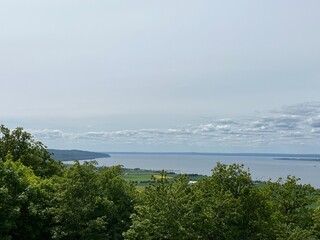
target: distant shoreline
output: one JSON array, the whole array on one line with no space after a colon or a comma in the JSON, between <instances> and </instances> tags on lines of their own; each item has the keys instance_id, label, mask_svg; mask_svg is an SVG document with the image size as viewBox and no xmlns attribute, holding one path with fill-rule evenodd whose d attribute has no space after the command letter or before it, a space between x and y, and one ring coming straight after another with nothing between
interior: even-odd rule
<instances>
[{"instance_id":1,"label":"distant shoreline","mask_svg":"<svg viewBox=\"0 0 320 240\"><path fill-rule=\"evenodd\" d=\"M64 150L52 149L48 149L48 151L52 154L52 158L55 160L68 161L82 160L86 160L100 158L106 158L110 157L110 155L106 153L93 152L80 150Z\"/></svg>"},{"instance_id":2,"label":"distant shoreline","mask_svg":"<svg viewBox=\"0 0 320 240\"><path fill-rule=\"evenodd\" d=\"M213 153L191 152L105 152L103 153L108 153L110 156L115 155L123 154L138 155L197 155L202 156L200 155L207 156L252 156L267 157L271 157L276 158L280 160L301 159L312 160L320 160L320 154L297 154L275 153Z\"/></svg>"},{"instance_id":3,"label":"distant shoreline","mask_svg":"<svg viewBox=\"0 0 320 240\"><path fill-rule=\"evenodd\" d=\"M282 158L280 157L278 158L272 158L275 160L283 160L298 161L315 161L320 162L320 158L298 158L282 157Z\"/></svg>"},{"instance_id":4,"label":"distant shoreline","mask_svg":"<svg viewBox=\"0 0 320 240\"><path fill-rule=\"evenodd\" d=\"M102 158L112 157L112 155L141 155L148 156L148 155L152 156L156 155L161 156L210 156L233 157L262 157L271 158L275 160L287 160L300 161L298 160L305 161L320 161L320 154L299 154L277 153L220 153L198 152L94 152L79 150L69 150L47 149L53 154L53 158L64 161L83 160L89 160L93 159Z\"/></svg>"}]
</instances>

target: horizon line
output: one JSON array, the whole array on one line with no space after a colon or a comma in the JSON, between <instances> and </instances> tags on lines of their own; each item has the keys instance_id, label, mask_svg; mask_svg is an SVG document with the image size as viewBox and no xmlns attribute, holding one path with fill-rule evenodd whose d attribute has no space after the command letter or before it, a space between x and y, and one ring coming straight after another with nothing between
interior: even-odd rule
<instances>
[{"instance_id":1,"label":"horizon line","mask_svg":"<svg viewBox=\"0 0 320 240\"><path fill-rule=\"evenodd\" d=\"M167 154L188 155L227 155L250 156L248 155L255 156L306 156L315 156L320 157L320 153L280 153L274 152L270 153L252 152L209 152L187 151L96 151L77 149L57 149L49 148L52 150L78 150L83 151L100 153L115 154Z\"/></svg>"}]
</instances>

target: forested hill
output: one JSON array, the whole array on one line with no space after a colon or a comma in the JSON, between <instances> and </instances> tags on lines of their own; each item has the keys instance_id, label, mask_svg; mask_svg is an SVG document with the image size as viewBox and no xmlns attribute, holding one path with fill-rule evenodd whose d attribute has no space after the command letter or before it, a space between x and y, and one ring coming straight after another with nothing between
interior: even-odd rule
<instances>
[{"instance_id":1,"label":"forested hill","mask_svg":"<svg viewBox=\"0 0 320 240\"><path fill-rule=\"evenodd\" d=\"M99 158L103 158L110 157L110 155L105 153L92 152L79 150L62 150L52 149L48 149L49 152L53 153L53 159L58 160L67 161L82 160Z\"/></svg>"}]
</instances>

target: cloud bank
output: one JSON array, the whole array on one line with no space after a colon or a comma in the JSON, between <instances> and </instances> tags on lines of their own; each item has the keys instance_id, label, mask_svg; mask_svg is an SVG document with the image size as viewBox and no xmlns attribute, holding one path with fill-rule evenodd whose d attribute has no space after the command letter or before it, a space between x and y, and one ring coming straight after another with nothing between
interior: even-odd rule
<instances>
[{"instance_id":1,"label":"cloud bank","mask_svg":"<svg viewBox=\"0 0 320 240\"><path fill-rule=\"evenodd\" d=\"M144 146L146 150L151 146L155 147L160 146L164 147L164 152L167 148L164 146L184 146L191 151L199 149L201 146L209 150L215 151L215 149L238 149L242 148L261 149L267 149L266 146L286 146L286 149L294 148L300 146L319 146L320 134L320 102L312 102L289 106L261 114L256 116L221 119L215 119L199 124L172 127L168 128L128 129L114 131L92 131L76 133L71 133L56 129L28 129L37 139L50 143L55 141L66 142L76 147L77 143L88 144L88 146L99 145L103 144L106 148L114 145L123 146L125 151L127 146Z\"/></svg>"}]
</instances>

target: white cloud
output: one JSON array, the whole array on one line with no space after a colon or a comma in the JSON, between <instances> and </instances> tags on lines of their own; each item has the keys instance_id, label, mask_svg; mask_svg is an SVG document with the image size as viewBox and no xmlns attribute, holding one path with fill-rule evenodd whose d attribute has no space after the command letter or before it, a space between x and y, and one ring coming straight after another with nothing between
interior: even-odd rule
<instances>
[{"instance_id":1,"label":"white cloud","mask_svg":"<svg viewBox=\"0 0 320 240\"><path fill-rule=\"evenodd\" d=\"M303 111L300 104L299 107L286 107L289 109L299 109L299 112L308 112L309 118L307 119L298 115L285 115L283 111L273 112L268 115L262 116L252 116L251 118L223 119L211 120L207 124L192 125L170 128L154 128L108 131L93 131L81 133L70 133L59 130L51 130L47 129L30 131L37 138L41 140L77 141L84 142L89 141L93 143L97 143L102 142L108 144L125 144L151 145L155 146L160 145L171 145L202 146L200 145L211 146L221 145L230 146L237 146L264 147L264 145L292 145L311 144L318 145L317 133L320 133L320 119L319 115L311 115L310 109L310 105L307 104L307 110ZM317 104L312 104L313 108Z\"/></svg>"},{"instance_id":2,"label":"white cloud","mask_svg":"<svg viewBox=\"0 0 320 240\"><path fill-rule=\"evenodd\" d=\"M231 126L229 125L218 125L217 124L216 129L223 132L227 132L231 131Z\"/></svg>"},{"instance_id":3,"label":"white cloud","mask_svg":"<svg viewBox=\"0 0 320 240\"><path fill-rule=\"evenodd\" d=\"M311 131L312 133L316 133L316 134L320 133L320 129L318 128L313 129Z\"/></svg>"},{"instance_id":4,"label":"white cloud","mask_svg":"<svg viewBox=\"0 0 320 240\"><path fill-rule=\"evenodd\" d=\"M308 119L308 123L309 122L311 127L316 128L320 128L320 116L319 116L312 118Z\"/></svg>"},{"instance_id":5,"label":"white cloud","mask_svg":"<svg viewBox=\"0 0 320 240\"><path fill-rule=\"evenodd\" d=\"M55 129L55 130L46 129L40 130L34 130L30 129L32 130L26 130L29 132L34 135L35 138L44 139L60 139L73 138L75 135L68 133L66 133L60 130Z\"/></svg>"}]
</instances>

